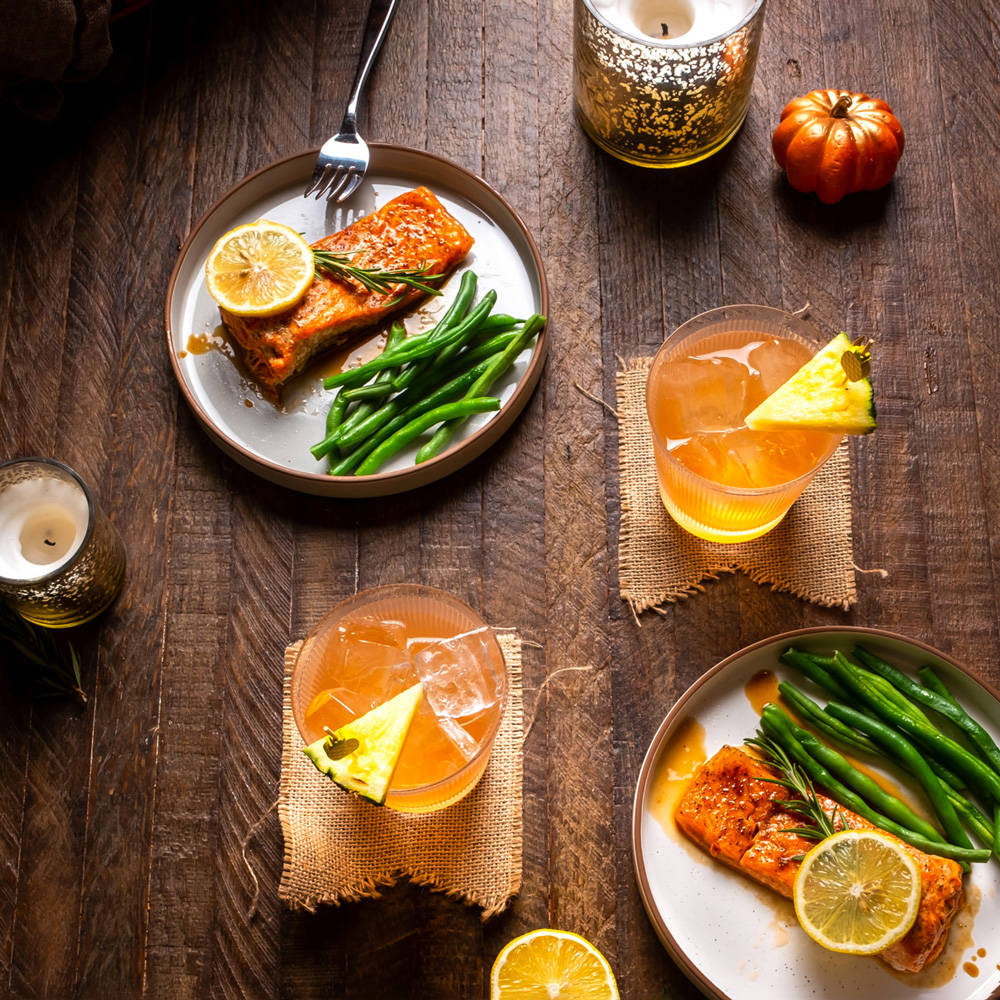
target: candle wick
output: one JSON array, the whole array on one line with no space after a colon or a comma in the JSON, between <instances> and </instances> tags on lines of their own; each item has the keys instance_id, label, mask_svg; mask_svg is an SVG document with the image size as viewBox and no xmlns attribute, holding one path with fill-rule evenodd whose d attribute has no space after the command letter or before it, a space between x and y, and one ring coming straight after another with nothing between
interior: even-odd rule
<instances>
[{"instance_id":1,"label":"candle wick","mask_svg":"<svg viewBox=\"0 0 1000 1000\"><path fill-rule=\"evenodd\" d=\"M662 37L666 38L669 37L669 29L666 23L661 22Z\"/></svg>"},{"instance_id":2,"label":"candle wick","mask_svg":"<svg viewBox=\"0 0 1000 1000\"><path fill-rule=\"evenodd\" d=\"M56 542L46 537L44 540L44 544L53 547L56 545Z\"/></svg>"}]
</instances>

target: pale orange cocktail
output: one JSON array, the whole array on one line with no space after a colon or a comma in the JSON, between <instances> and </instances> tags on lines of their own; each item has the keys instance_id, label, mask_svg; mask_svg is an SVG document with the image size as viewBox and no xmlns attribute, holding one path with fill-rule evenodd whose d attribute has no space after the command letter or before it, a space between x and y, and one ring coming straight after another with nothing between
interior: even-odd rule
<instances>
[{"instance_id":1,"label":"pale orange cocktail","mask_svg":"<svg viewBox=\"0 0 1000 1000\"><path fill-rule=\"evenodd\" d=\"M484 772L503 713L507 689L505 663L494 633L469 606L441 591L418 585L396 585L363 591L334 608L307 638L295 664L290 685L293 714L304 743L312 743L421 681L424 693L389 786L386 805L404 812L431 812L458 800L471 790Z\"/></svg>"},{"instance_id":2,"label":"pale orange cocktail","mask_svg":"<svg viewBox=\"0 0 1000 1000\"><path fill-rule=\"evenodd\" d=\"M823 346L821 338L807 323L780 310L756 306L730 306L702 314L680 327L661 347L651 367L647 384L646 404L653 437L660 494L668 513L681 527L699 537L716 542L740 542L760 536L775 527L835 449L842 436L818 431L752 431L744 424L744 417L797 371Z\"/></svg>"}]
</instances>

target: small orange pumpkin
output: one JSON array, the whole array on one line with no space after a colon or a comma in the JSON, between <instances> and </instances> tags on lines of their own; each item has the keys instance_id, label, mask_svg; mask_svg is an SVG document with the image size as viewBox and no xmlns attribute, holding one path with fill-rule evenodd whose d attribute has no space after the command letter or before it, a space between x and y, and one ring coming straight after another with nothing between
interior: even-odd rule
<instances>
[{"instance_id":1,"label":"small orange pumpkin","mask_svg":"<svg viewBox=\"0 0 1000 1000\"><path fill-rule=\"evenodd\" d=\"M790 185L800 192L816 192L820 200L828 205L837 202L850 192L880 189L892 179L904 145L903 129L887 104L866 94L835 90L815 90L789 102L782 112L780 122L772 137L772 148L777 162L786 171Z\"/></svg>"}]
</instances>

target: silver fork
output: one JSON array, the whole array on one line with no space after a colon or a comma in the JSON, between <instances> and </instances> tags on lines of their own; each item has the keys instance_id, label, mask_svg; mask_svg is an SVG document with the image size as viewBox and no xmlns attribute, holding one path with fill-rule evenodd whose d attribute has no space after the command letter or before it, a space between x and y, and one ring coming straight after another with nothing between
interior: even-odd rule
<instances>
[{"instance_id":1,"label":"silver fork","mask_svg":"<svg viewBox=\"0 0 1000 1000\"><path fill-rule=\"evenodd\" d=\"M357 113L358 103L379 50L387 34L399 0L372 0L365 28L360 58L344 118L338 133L322 145L313 174L302 196L307 197L314 194L317 200L325 195L328 201L343 202L354 192L364 178L370 159L369 147L357 132Z\"/></svg>"}]
</instances>

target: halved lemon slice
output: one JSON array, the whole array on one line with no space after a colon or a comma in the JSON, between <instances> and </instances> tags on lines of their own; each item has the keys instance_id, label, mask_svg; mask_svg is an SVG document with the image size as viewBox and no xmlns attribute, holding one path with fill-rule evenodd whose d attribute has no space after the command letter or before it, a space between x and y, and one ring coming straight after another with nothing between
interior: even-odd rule
<instances>
[{"instance_id":1,"label":"halved lemon slice","mask_svg":"<svg viewBox=\"0 0 1000 1000\"><path fill-rule=\"evenodd\" d=\"M921 897L921 877L915 861L898 840L874 831L846 830L822 840L805 857L795 879L793 896L795 911L801 926L817 943L830 950L847 954L870 955L882 951L903 937L915 921Z\"/></svg>"},{"instance_id":2,"label":"halved lemon slice","mask_svg":"<svg viewBox=\"0 0 1000 1000\"><path fill-rule=\"evenodd\" d=\"M587 940L573 933L554 929L542 929L527 933L509 942L498 955L491 972L491 1000L618 1000L619 994L611 967L603 955Z\"/></svg>"},{"instance_id":3,"label":"halved lemon slice","mask_svg":"<svg viewBox=\"0 0 1000 1000\"><path fill-rule=\"evenodd\" d=\"M289 309L301 299L314 279L315 268L312 250L300 235L285 225L263 219L233 229L218 240L209 255L206 264L206 281L209 292L222 308L238 316L251 317L269 316Z\"/></svg>"},{"instance_id":4,"label":"halved lemon slice","mask_svg":"<svg viewBox=\"0 0 1000 1000\"><path fill-rule=\"evenodd\" d=\"M338 785L378 804L383 804L412 722L422 698L422 684L418 682L394 697L341 727L334 733L304 747L303 752L319 770L325 773Z\"/></svg>"}]
</instances>

